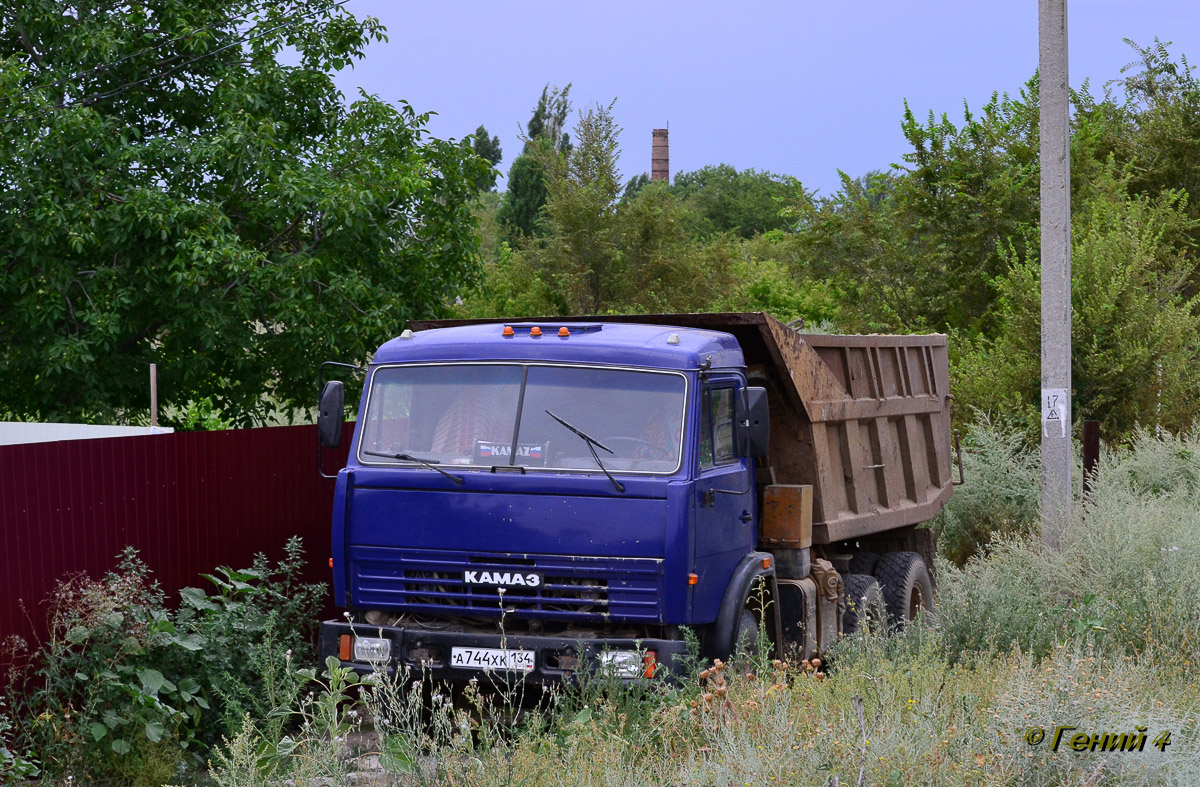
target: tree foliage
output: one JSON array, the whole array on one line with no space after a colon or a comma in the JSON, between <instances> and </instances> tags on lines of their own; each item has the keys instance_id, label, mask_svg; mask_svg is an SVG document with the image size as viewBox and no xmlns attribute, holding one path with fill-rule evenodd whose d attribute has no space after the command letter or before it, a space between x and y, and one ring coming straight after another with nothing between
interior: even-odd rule
<instances>
[{"instance_id":1,"label":"tree foliage","mask_svg":"<svg viewBox=\"0 0 1200 787\"><path fill-rule=\"evenodd\" d=\"M805 193L799 182L793 177L749 169L740 171L726 163L676 175L671 191L687 205L692 216L691 232L699 238L721 232L748 239L768 231L788 229L791 221L782 211L788 204L804 197Z\"/></svg>"},{"instance_id":2,"label":"tree foliage","mask_svg":"<svg viewBox=\"0 0 1200 787\"><path fill-rule=\"evenodd\" d=\"M116 6L31 0L5 6L0 29L0 168L0 370L7 381L0 405L9 417L81 420L140 419L147 412L146 365L158 363L160 396L169 417L185 422L190 404L209 398L224 419L243 425L311 402L315 366L326 358L362 360L409 317L438 315L479 272L468 202L485 167L468 147L427 137L426 116L363 94L347 108L330 75L361 56L366 42L385 38L377 19L353 17L333 0L295 0L263 6L249 0L165 0ZM285 47L297 65L280 62Z\"/></svg>"},{"instance_id":3,"label":"tree foliage","mask_svg":"<svg viewBox=\"0 0 1200 787\"><path fill-rule=\"evenodd\" d=\"M791 242L778 232L754 246L728 233L696 238L693 234L696 218L691 208L664 183L645 182L631 196L618 171L619 132L609 105L582 113L575 131L576 145L565 155L556 154L548 145L537 153L537 160L547 174L548 199L544 212L545 234L503 251L495 263L486 267L484 288L466 302L463 312L479 316L556 315L594 313L769 309L788 320L802 317L819 324L837 313L830 287L792 275Z\"/></svg>"},{"instance_id":4,"label":"tree foliage","mask_svg":"<svg viewBox=\"0 0 1200 787\"><path fill-rule=\"evenodd\" d=\"M572 147L569 135L564 129L571 107L569 95L571 84L563 88L545 86L526 126L527 133L522 154L515 159L509 170L505 195L499 209L498 220L507 227L509 240L514 242L521 237L533 237L543 233L542 211L548 197L544 167L548 154L564 156Z\"/></svg>"},{"instance_id":5,"label":"tree foliage","mask_svg":"<svg viewBox=\"0 0 1200 787\"><path fill-rule=\"evenodd\" d=\"M1154 198L1128 194L1129 177L1117 175L1111 167L1087 187L1087 192L1072 221L1072 374L1074 419L1099 420L1102 434L1114 436L1132 433L1137 425L1153 425L1177 431L1190 426L1200 405L1200 360L1195 339L1200 335L1200 297L1187 295L1186 289L1196 272L1196 261L1169 239L1195 229L1195 221L1187 217L1187 196L1171 191ZM984 340L965 352L956 369L956 384L965 400L986 411L1017 416L1035 433L1039 416L1041 319L1040 264L1034 250L1028 247L1023 256L1011 250L1012 267L997 283L999 332L994 340Z\"/></svg>"},{"instance_id":6,"label":"tree foliage","mask_svg":"<svg viewBox=\"0 0 1200 787\"><path fill-rule=\"evenodd\" d=\"M547 197L545 175L537 155L539 151L552 151L551 144L542 138L526 143L526 150L514 160L508 172L506 186L497 214L497 219L506 229L506 234L511 243L523 237L531 237L543 234L542 213Z\"/></svg>"},{"instance_id":7,"label":"tree foliage","mask_svg":"<svg viewBox=\"0 0 1200 787\"><path fill-rule=\"evenodd\" d=\"M853 296L853 328L867 330L943 330L955 326L973 333L992 329L995 294L990 283L1007 268L1002 249L1011 243L1023 249L1028 232L1037 222L1037 83L1034 79L1017 98L995 94L978 116L965 107L961 128L944 115L920 122L906 103L902 127L912 149L891 173L874 173L857 180L843 174L842 190L828 199L795 201L794 211L801 224L801 235L815 264L825 275L841 279Z\"/></svg>"},{"instance_id":8,"label":"tree foliage","mask_svg":"<svg viewBox=\"0 0 1200 787\"><path fill-rule=\"evenodd\" d=\"M572 86L570 82L561 90L555 85L552 89L548 83L544 88L527 126L528 140L544 139L549 142L550 146L556 153L563 154L569 152L572 146L569 134L565 130L566 122L571 110L569 95Z\"/></svg>"},{"instance_id":9,"label":"tree foliage","mask_svg":"<svg viewBox=\"0 0 1200 787\"><path fill-rule=\"evenodd\" d=\"M502 159L502 151L499 136L489 136L486 126L480 125L472 136L472 147L476 155L490 164L489 170L475 181L479 191L490 191L494 189L498 173L495 168Z\"/></svg>"}]
</instances>

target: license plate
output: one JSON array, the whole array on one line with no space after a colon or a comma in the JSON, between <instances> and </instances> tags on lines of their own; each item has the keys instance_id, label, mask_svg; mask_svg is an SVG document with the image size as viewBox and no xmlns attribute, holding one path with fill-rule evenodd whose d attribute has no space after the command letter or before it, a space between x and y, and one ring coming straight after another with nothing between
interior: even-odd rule
<instances>
[{"instance_id":1,"label":"license plate","mask_svg":"<svg viewBox=\"0 0 1200 787\"><path fill-rule=\"evenodd\" d=\"M517 671L528 671L534 668L534 651L479 648L451 647L451 666L470 669Z\"/></svg>"}]
</instances>

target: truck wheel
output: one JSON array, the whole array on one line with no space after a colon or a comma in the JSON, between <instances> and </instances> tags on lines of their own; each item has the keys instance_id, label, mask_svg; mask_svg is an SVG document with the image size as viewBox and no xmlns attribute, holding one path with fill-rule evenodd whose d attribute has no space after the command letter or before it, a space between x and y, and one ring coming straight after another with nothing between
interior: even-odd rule
<instances>
[{"instance_id":1,"label":"truck wheel","mask_svg":"<svg viewBox=\"0 0 1200 787\"><path fill-rule=\"evenodd\" d=\"M849 570L851 574L873 575L876 566L880 557L878 553L864 551L862 552L856 552L852 554L849 563Z\"/></svg>"},{"instance_id":2,"label":"truck wheel","mask_svg":"<svg viewBox=\"0 0 1200 787\"><path fill-rule=\"evenodd\" d=\"M735 635L733 652L728 655L732 658L740 653L749 656L755 656L758 652L758 645L759 627L758 620L750 609L746 608L742 612L739 618Z\"/></svg>"},{"instance_id":3,"label":"truck wheel","mask_svg":"<svg viewBox=\"0 0 1200 787\"><path fill-rule=\"evenodd\" d=\"M889 619L894 626L902 627L915 618L921 608L931 613L933 609L933 588L928 571L920 555L913 552L895 552L882 554L873 573L881 585Z\"/></svg>"},{"instance_id":4,"label":"truck wheel","mask_svg":"<svg viewBox=\"0 0 1200 787\"><path fill-rule=\"evenodd\" d=\"M848 574L845 578L846 609L843 615L843 634L848 636L863 628L880 633L886 632L888 612L882 589L879 583L874 577L864 574Z\"/></svg>"}]
</instances>

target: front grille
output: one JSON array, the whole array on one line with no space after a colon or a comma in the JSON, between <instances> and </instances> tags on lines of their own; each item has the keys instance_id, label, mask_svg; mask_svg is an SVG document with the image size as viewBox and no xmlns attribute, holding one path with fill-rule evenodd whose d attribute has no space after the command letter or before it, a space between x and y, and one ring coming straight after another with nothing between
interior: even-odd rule
<instances>
[{"instance_id":1,"label":"front grille","mask_svg":"<svg viewBox=\"0 0 1200 787\"><path fill-rule=\"evenodd\" d=\"M420 611L454 611L475 615L607 620L612 618L651 621L660 621L661 561L653 559L618 559L594 557L510 555L499 556L385 548L353 547L351 553L359 596L355 601L363 606ZM503 588L465 583L463 574L466 570L504 572L537 571L544 579L538 587L511 586Z\"/></svg>"}]
</instances>

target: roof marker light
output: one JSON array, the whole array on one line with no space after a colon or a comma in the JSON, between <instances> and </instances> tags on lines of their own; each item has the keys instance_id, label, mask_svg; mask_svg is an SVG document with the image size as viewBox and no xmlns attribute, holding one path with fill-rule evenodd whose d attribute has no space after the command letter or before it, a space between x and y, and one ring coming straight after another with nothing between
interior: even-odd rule
<instances>
[{"instance_id":1,"label":"roof marker light","mask_svg":"<svg viewBox=\"0 0 1200 787\"><path fill-rule=\"evenodd\" d=\"M511 326L507 325L503 327L502 335L506 337L510 337L514 336L515 332Z\"/></svg>"},{"instance_id":2,"label":"roof marker light","mask_svg":"<svg viewBox=\"0 0 1200 787\"><path fill-rule=\"evenodd\" d=\"M558 335L561 337L567 337L571 334L567 327L564 326L559 329Z\"/></svg>"},{"instance_id":3,"label":"roof marker light","mask_svg":"<svg viewBox=\"0 0 1200 787\"><path fill-rule=\"evenodd\" d=\"M542 335L541 327L537 326L533 326L530 330L530 336L534 337L538 337Z\"/></svg>"},{"instance_id":4,"label":"roof marker light","mask_svg":"<svg viewBox=\"0 0 1200 787\"><path fill-rule=\"evenodd\" d=\"M668 336L667 343L670 345L680 345L680 338L677 333L673 333Z\"/></svg>"},{"instance_id":5,"label":"roof marker light","mask_svg":"<svg viewBox=\"0 0 1200 787\"><path fill-rule=\"evenodd\" d=\"M410 329L405 329L401 334L399 338L404 339L413 339L413 331Z\"/></svg>"}]
</instances>

